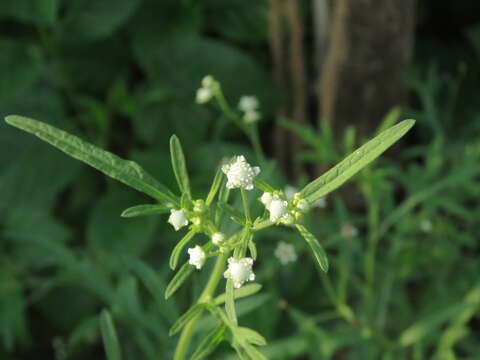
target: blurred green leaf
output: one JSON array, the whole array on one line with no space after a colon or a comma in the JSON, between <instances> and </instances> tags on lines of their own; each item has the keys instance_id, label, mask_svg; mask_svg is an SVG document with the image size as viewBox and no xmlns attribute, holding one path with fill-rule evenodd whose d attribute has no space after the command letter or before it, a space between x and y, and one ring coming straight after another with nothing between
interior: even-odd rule
<instances>
[{"instance_id":1,"label":"blurred green leaf","mask_svg":"<svg viewBox=\"0 0 480 360\"><path fill-rule=\"evenodd\" d=\"M110 313L106 309L102 311L100 318L100 326L104 345L106 354L108 360L121 360L122 358L121 351L116 332Z\"/></svg>"},{"instance_id":2,"label":"blurred green leaf","mask_svg":"<svg viewBox=\"0 0 480 360\"><path fill-rule=\"evenodd\" d=\"M234 289L234 299L238 299L252 295L256 293L261 290L262 286L262 285L255 283L250 283L252 284L247 284L238 289ZM226 296L225 292L215 298L214 301L215 305L220 305L225 302Z\"/></svg>"},{"instance_id":3,"label":"blurred green leaf","mask_svg":"<svg viewBox=\"0 0 480 360\"><path fill-rule=\"evenodd\" d=\"M5 17L11 17L22 22L43 25L51 25L55 23L59 5L59 0L44 0L40 1L34 0L3 0L0 9L0 18Z\"/></svg>"}]
</instances>

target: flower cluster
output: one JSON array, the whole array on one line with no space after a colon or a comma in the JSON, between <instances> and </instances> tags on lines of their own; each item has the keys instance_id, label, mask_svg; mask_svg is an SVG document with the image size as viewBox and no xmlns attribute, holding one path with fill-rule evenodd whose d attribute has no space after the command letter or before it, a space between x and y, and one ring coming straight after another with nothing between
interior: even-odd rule
<instances>
[{"instance_id":1,"label":"flower cluster","mask_svg":"<svg viewBox=\"0 0 480 360\"><path fill-rule=\"evenodd\" d=\"M208 102L213 98L215 93L215 89L218 85L217 81L210 75L208 75L203 78L201 83L202 87L197 90L196 95L196 102L199 104L204 104Z\"/></svg>"},{"instance_id":2,"label":"flower cluster","mask_svg":"<svg viewBox=\"0 0 480 360\"><path fill-rule=\"evenodd\" d=\"M228 260L228 267L224 274L224 278L232 280L233 284L235 288L239 288L246 282L255 280L255 275L252 270L253 263L253 259L249 257L242 258L238 259L231 256Z\"/></svg>"},{"instance_id":3,"label":"flower cluster","mask_svg":"<svg viewBox=\"0 0 480 360\"><path fill-rule=\"evenodd\" d=\"M259 103L258 99L254 96L241 96L238 106L238 109L243 112L243 121L248 124L256 122L261 119L261 115L259 111L258 112Z\"/></svg>"},{"instance_id":4,"label":"flower cluster","mask_svg":"<svg viewBox=\"0 0 480 360\"><path fill-rule=\"evenodd\" d=\"M252 190L254 188L253 181L256 176L260 173L260 167L252 167L246 160L244 156L236 156L233 160L226 164L222 166L222 170L226 175L228 180L226 185L228 189L241 188L248 190Z\"/></svg>"},{"instance_id":5,"label":"flower cluster","mask_svg":"<svg viewBox=\"0 0 480 360\"><path fill-rule=\"evenodd\" d=\"M175 231L177 231L183 227L188 225L189 222L184 211L181 209L171 209L171 213L169 217L168 222L169 223L174 227Z\"/></svg>"},{"instance_id":6,"label":"flower cluster","mask_svg":"<svg viewBox=\"0 0 480 360\"><path fill-rule=\"evenodd\" d=\"M197 244L194 248L190 248L188 249L189 259L189 264L194 265L197 269L201 269L204 264L206 259L206 255L203 249L198 245Z\"/></svg>"},{"instance_id":7,"label":"flower cluster","mask_svg":"<svg viewBox=\"0 0 480 360\"><path fill-rule=\"evenodd\" d=\"M297 257L294 246L290 244L288 244L282 241L280 241L277 246L277 247L274 252L274 255L278 258L280 262L284 265L288 264L289 262L293 262L297 260Z\"/></svg>"}]
</instances>

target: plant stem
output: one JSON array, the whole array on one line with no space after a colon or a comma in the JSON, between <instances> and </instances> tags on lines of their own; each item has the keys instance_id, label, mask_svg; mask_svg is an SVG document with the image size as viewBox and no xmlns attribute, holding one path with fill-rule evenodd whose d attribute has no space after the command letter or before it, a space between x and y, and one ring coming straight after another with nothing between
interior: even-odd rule
<instances>
[{"instance_id":1,"label":"plant stem","mask_svg":"<svg viewBox=\"0 0 480 360\"><path fill-rule=\"evenodd\" d=\"M251 218L249 206L248 201L248 196L245 190L246 189L241 188L241 194L244 210L245 215L248 226L249 225L251 224Z\"/></svg>"},{"instance_id":2,"label":"plant stem","mask_svg":"<svg viewBox=\"0 0 480 360\"><path fill-rule=\"evenodd\" d=\"M228 251L219 255L216 262L213 270L208 281L197 302L198 303L202 303L210 301L221 278L224 270L226 261L228 256ZM183 329L180 336L175 352L174 356L174 360L184 360L193 332L195 325L197 321L200 318L201 314L200 312L199 314L190 320Z\"/></svg>"}]
</instances>

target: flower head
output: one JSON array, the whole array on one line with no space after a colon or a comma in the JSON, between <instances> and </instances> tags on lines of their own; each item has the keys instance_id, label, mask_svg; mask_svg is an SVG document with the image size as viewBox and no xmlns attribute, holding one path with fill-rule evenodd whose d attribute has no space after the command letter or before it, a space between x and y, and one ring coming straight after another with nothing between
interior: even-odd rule
<instances>
[{"instance_id":1,"label":"flower head","mask_svg":"<svg viewBox=\"0 0 480 360\"><path fill-rule=\"evenodd\" d=\"M206 259L206 255L203 249L198 245L197 244L194 248L190 248L187 250L190 258L189 259L189 264L194 266L198 269L201 269L204 264Z\"/></svg>"},{"instance_id":2,"label":"flower head","mask_svg":"<svg viewBox=\"0 0 480 360\"><path fill-rule=\"evenodd\" d=\"M252 112L257 110L259 106L259 102L257 98L254 96L242 96L240 99L238 106L238 109L244 112Z\"/></svg>"},{"instance_id":3,"label":"flower head","mask_svg":"<svg viewBox=\"0 0 480 360\"><path fill-rule=\"evenodd\" d=\"M212 242L216 245L220 245L224 242L225 238L225 236L224 234L220 232L217 232L213 234L211 238Z\"/></svg>"},{"instance_id":4,"label":"flower head","mask_svg":"<svg viewBox=\"0 0 480 360\"><path fill-rule=\"evenodd\" d=\"M246 124L250 124L258 121L259 119L260 121L261 116L260 112L256 111L248 111L244 113L243 120Z\"/></svg>"},{"instance_id":5,"label":"flower head","mask_svg":"<svg viewBox=\"0 0 480 360\"><path fill-rule=\"evenodd\" d=\"M284 265L290 262L293 262L297 260L297 256L293 245L280 241L277 246L277 247L274 252L274 255L278 258L280 262Z\"/></svg>"},{"instance_id":6,"label":"flower head","mask_svg":"<svg viewBox=\"0 0 480 360\"><path fill-rule=\"evenodd\" d=\"M342 236L347 239L351 239L357 236L358 234L358 230L356 227L349 223L346 223L342 225L340 231Z\"/></svg>"},{"instance_id":7,"label":"flower head","mask_svg":"<svg viewBox=\"0 0 480 360\"><path fill-rule=\"evenodd\" d=\"M252 258L248 257L237 259L231 256L228 260L228 267L223 276L227 279L231 279L235 288L239 288L247 281L251 281L255 280L255 275L252 270L253 260Z\"/></svg>"},{"instance_id":8,"label":"flower head","mask_svg":"<svg viewBox=\"0 0 480 360\"><path fill-rule=\"evenodd\" d=\"M261 197L260 200L265 206L267 208L269 207L271 202L272 202L273 198L273 194L269 192L264 192Z\"/></svg>"},{"instance_id":9,"label":"flower head","mask_svg":"<svg viewBox=\"0 0 480 360\"><path fill-rule=\"evenodd\" d=\"M270 214L270 221L275 222L276 222L283 218L287 218L289 214L288 207L288 202L279 198L276 196L271 202L267 209L269 210Z\"/></svg>"},{"instance_id":10,"label":"flower head","mask_svg":"<svg viewBox=\"0 0 480 360\"><path fill-rule=\"evenodd\" d=\"M429 219L425 219L420 222L420 228L423 232L427 233L431 232L432 228L432 224Z\"/></svg>"},{"instance_id":11,"label":"flower head","mask_svg":"<svg viewBox=\"0 0 480 360\"><path fill-rule=\"evenodd\" d=\"M196 102L199 104L204 104L211 100L213 96L213 91L209 88L202 87L198 89L196 93Z\"/></svg>"},{"instance_id":12,"label":"flower head","mask_svg":"<svg viewBox=\"0 0 480 360\"><path fill-rule=\"evenodd\" d=\"M171 208L171 213L169 217L168 221L174 228L177 231L181 228L188 225L188 220L183 210L179 209L180 210L172 209Z\"/></svg>"},{"instance_id":13,"label":"flower head","mask_svg":"<svg viewBox=\"0 0 480 360\"><path fill-rule=\"evenodd\" d=\"M242 188L247 190L251 190L254 188L253 184L253 180L260 172L260 167L252 167L246 160L244 156L236 156L234 160L229 163L222 166L222 170L226 175L228 180L226 185L228 189L238 188Z\"/></svg>"}]
</instances>

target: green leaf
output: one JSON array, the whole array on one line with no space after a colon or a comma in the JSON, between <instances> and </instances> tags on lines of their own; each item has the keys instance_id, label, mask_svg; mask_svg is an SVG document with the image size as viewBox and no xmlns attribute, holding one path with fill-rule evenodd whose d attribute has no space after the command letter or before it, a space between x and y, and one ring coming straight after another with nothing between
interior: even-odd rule
<instances>
[{"instance_id":1,"label":"green leaf","mask_svg":"<svg viewBox=\"0 0 480 360\"><path fill-rule=\"evenodd\" d=\"M186 262L179 270L175 275L168 285L165 292L165 299L167 299L172 296L191 274L193 271L193 266L187 263Z\"/></svg>"},{"instance_id":2,"label":"green leaf","mask_svg":"<svg viewBox=\"0 0 480 360\"><path fill-rule=\"evenodd\" d=\"M244 227L246 225L246 221L242 213L230 205L224 202L219 201L217 207L221 210L227 214L233 220Z\"/></svg>"},{"instance_id":3,"label":"green leaf","mask_svg":"<svg viewBox=\"0 0 480 360\"><path fill-rule=\"evenodd\" d=\"M169 336L172 336L179 332L189 321L201 314L201 313L207 306L207 304L203 303L199 303L194 305L177 320L172 326L169 331Z\"/></svg>"},{"instance_id":4,"label":"green leaf","mask_svg":"<svg viewBox=\"0 0 480 360\"><path fill-rule=\"evenodd\" d=\"M106 309L102 311L100 318L100 324L101 332L106 354L108 360L122 360L121 351L115 329L112 319L109 312Z\"/></svg>"},{"instance_id":5,"label":"green leaf","mask_svg":"<svg viewBox=\"0 0 480 360\"><path fill-rule=\"evenodd\" d=\"M6 122L11 125L30 133L51 144L69 155L99 170L105 174L139 191L151 196L156 199L175 204L178 203L171 191L156 180L135 162L122 159L111 153L103 150L73 135L42 122L16 115L10 115L5 118Z\"/></svg>"},{"instance_id":6,"label":"green leaf","mask_svg":"<svg viewBox=\"0 0 480 360\"><path fill-rule=\"evenodd\" d=\"M171 255L169 263L171 269L174 270L176 267L178 263L178 259L180 255L181 252L187 243L193 238L196 233L196 231L194 230L190 230L177 244L174 248Z\"/></svg>"},{"instance_id":7,"label":"green leaf","mask_svg":"<svg viewBox=\"0 0 480 360\"><path fill-rule=\"evenodd\" d=\"M140 216L155 215L167 213L170 211L170 208L164 205L155 204L157 205L149 204L139 205L127 208L122 212L121 217L133 217Z\"/></svg>"},{"instance_id":8,"label":"green leaf","mask_svg":"<svg viewBox=\"0 0 480 360\"><path fill-rule=\"evenodd\" d=\"M274 188L264 181L263 181L259 179L254 179L254 185L259 189L264 192L274 192L275 190Z\"/></svg>"},{"instance_id":9,"label":"green leaf","mask_svg":"<svg viewBox=\"0 0 480 360\"><path fill-rule=\"evenodd\" d=\"M253 283L245 285L238 289L234 289L234 300L246 297L254 294L261 290L262 287L263 286L257 283ZM215 298L214 301L215 305L220 305L225 302L226 296L225 292Z\"/></svg>"},{"instance_id":10,"label":"green leaf","mask_svg":"<svg viewBox=\"0 0 480 360\"><path fill-rule=\"evenodd\" d=\"M215 176L210 190L207 196L206 201L206 205L210 205L213 201L223 181L223 172L219 169L218 169Z\"/></svg>"},{"instance_id":11,"label":"green leaf","mask_svg":"<svg viewBox=\"0 0 480 360\"><path fill-rule=\"evenodd\" d=\"M405 120L381 133L376 137L365 144L334 167L318 178L306 186L301 192L301 196L309 202L313 202L324 196L337 188L380 155L405 134L414 124L416 120Z\"/></svg>"},{"instance_id":12,"label":"green leaf","mask_svg":"<svg viewBox=\"0 0 480 360\"><path fill-rule=\"evenodd\" d=\"M252 329L244 327L239 327L235 329L236 336L237 335L241 338L245 339L248 343L256 345L264 346L267 343L265 338L257 332Z\"/></svg>"},{"instance_id":13,"label":"green leaf","mask_svg":"<svg viewBox=\"0 0 480 360\"><path fill-rule=\"evenodd\" d=\"M192 356L192 360L199 360L204 359L213 352L216 348L225 338L226 326L223 324L216 328L209 334L205 338L200 344L197 348Z\"/></svg>"},{"instance_id":14,"label":"green leaf","mask_svg":"<svg viewBox=\"0 0 480 360\"><path fill-rule=\"evenodd\" d=\"M0 18L4 16L9 16L23 22L32 23L40 25L53 25L56 19L59 5L59 0L44 0L40 1L34 0L2 0L2 5L0 11Z\"/></svg>"},{"instance_id":15,"label":"green leaf","mask_svg":"<svg viewBox=\"0 0 480 360\"><path fill-rule=\"evenodd\" d=\"M170 149L171 159L172 165L176 179L182 194L187 194L188 198L191 198L191 194L189 181L184 154L179 140L176 135L172 135L170 139Z\"/></svg>"},{"instance_id":16,"label":"green leaf","mask_svg":"<svg viewBox=\"0 0 480 360\"><path fill-rule=\"evenodd\" d=\"M305 227L299 224L295 224L301 235L302 235L309 245L314 254L315 258L319 264L321 269L325 272L327 272L329 267L328 260L327 256L323 248L318 241L315 236L308 231Z\"/></svg>"}]
</instances>

